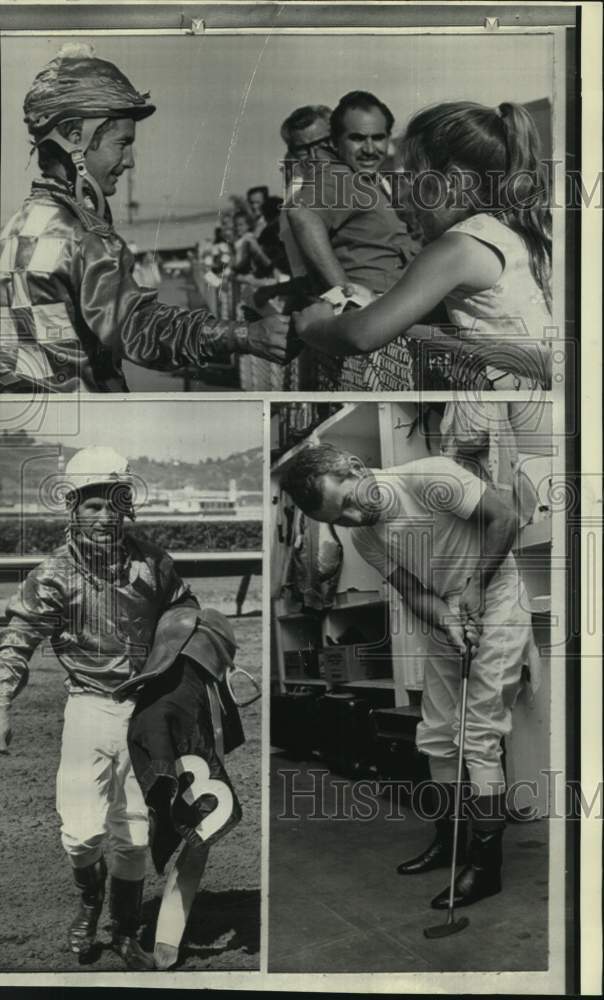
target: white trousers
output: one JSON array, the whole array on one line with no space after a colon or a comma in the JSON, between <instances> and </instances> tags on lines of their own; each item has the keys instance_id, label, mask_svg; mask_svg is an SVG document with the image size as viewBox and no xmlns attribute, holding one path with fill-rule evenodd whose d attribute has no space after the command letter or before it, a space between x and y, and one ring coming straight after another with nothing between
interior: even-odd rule
<instances>
[{"instance_id":1,"label":"white trousers","mask_svg":"<svg viewBox=\"0 0 604 1000\"><path fill-rule=\"evenodd\" d=\"M60 764L57 776L57 810L61 819L61 841L74 867L83 867L97 862L107 842L111 853L111 873L119 878L134 881L144 878L148 837L148 811L130 761L127 745L128 723L134 707L134 701L129 700L119 704L107 696L79 693L69 695L66 705Z\"/></svg>"},{"instance_id":2,"label":"white trousers","mask_svg":"<svg viewBox=\"0 0 604 1000\"><path fill-rule=\"evenodd\" d=\"M523 584L515 573L509 574L500 572L493 579L486 593L486 608L479 650L472 662L468 686L464 760L470 781L478 795L493 795L504 791L505 782L501 759L502 754L501 739L512 731L512 708L520 690L523 666L528 666L534 687L538 684L539 658L533 636L529 600ZM429 756L431 776L437 782L452 782L456 781L459 733L460 658L446 656L441 647L441 654L426 660L422 705L422 719L417 728L417 748ZM455 610L455 601L449 601L450 606Z\"/></svg>"}]
</instances>

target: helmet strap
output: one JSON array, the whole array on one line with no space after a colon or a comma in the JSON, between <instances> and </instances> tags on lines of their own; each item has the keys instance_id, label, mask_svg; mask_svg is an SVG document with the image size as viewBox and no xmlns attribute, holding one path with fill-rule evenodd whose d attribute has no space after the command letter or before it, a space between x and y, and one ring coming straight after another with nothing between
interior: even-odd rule
<instances>
[{"instance_id":1,"label":"helmet strap","mask_svg":"<svg viewBox=\"0 0 604 1000\"><path fill-rule=\"evenodd\" d=\"M81 136L79 141L76 145L63 136L56 126L44 139L51 139L56 143L70 156L76 172L75 195L76 201L85 208L89 208L90 199L94 202L95 211L101 218L105 216L107 207L105 197L96 179L88 172L85 157L87 151L97 130L107 119L86 118L82 122Z\"/></svg>"},{"instance_id":2,"label":"helmet strap","mask_svg":"<svg viewBox=\"0 0 604 1000\"><path fill-rule=\"evenodd\" d=\"M86 167L84 154L81 149L71 151L70 155L76 171L75 195L77 203L87 208L91 192L96 208L96 213L101 217L105 217L106 207L106 201L103 193L98 183L95 179L88 171Z\"/></svg>"}]
</instances>

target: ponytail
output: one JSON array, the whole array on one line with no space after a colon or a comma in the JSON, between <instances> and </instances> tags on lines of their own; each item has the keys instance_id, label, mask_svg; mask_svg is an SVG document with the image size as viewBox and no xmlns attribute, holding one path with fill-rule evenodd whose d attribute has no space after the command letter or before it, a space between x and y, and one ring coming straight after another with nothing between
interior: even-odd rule
<instances>
[{"instance_id":1,"label":"ponytail","mask_svg":"<svg viewBox=\"0 0 604 1000\"><path fill-rule=\"evenodd\" d=\"M515 103L504 102L494 111L500 122L506 149L506 169L500 185L499 194L500 208L499 217L523 239L528 248L531 273L544 294L548 307L551 307L550 279L552 248L548 182L541 158L541 147L539 137L532 117L523 106Z\"/></svg>"},{"instance_id":2,"label":"ponytail","mask_svg":"<svg viewBox=\"0 0 604 1000\"><path fill-rule=\"evenodd\" d=\"M399 154L406 169L413 175L436 172L445 173L453 166L471 170L481 180L478 189L471 188L469 193L463 192L474 212L486 212L496 216L520 236L528 250L530 269L550 308L551 234L551 216L547 175L542 163L539 137L532 117L522 105L506 102L495 108L465 101L440 104L419 112L411 120L399 145Z\"/></svg>"}]
</instances>

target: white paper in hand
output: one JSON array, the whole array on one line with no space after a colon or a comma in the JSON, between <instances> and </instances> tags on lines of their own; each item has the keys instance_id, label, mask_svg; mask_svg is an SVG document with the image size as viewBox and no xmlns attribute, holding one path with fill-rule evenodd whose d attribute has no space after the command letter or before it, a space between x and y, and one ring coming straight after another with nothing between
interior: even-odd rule
<instances>
[{"instance_id":1,"label":"white paper in hand","mask_svg":"<svg viewBox=\"0 0 604 1000\"><path fill-rule=\"evenodd\" d=\"M334 286L319 297L331 305L334 310L335 315L339 315L347 307L363 308L369 304L375 297L372 292L368 289L358 285L354 285L352 294L348 295L345 292L343 286Z\"/></svg>"}]
</instances>

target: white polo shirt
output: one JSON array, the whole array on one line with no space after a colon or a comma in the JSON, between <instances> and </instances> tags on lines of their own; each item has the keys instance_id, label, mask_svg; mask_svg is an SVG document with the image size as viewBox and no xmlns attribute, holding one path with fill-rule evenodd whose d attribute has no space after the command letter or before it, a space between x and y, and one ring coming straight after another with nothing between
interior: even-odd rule
<instances>
[{"instance_id":1,"label":"white polo shirt","mask_svg":"<svg viewBox=\"0 0 604 1000\"><path fill-rule=\"evenodd\" d=\"M382 511L377 524L352 529L353 544L361 556L387 578L400 566L415 575L425 587L443 597L461 592L480 562L480 523L471 517L485 491L487 484L451 459L441 456L434 456L391 468L373 470L382 498ZM515 569L514 556L509 552L505 562L511 561L508 569Z\"/></svg>"}]
</instances>

